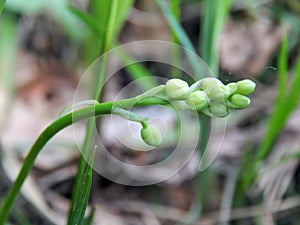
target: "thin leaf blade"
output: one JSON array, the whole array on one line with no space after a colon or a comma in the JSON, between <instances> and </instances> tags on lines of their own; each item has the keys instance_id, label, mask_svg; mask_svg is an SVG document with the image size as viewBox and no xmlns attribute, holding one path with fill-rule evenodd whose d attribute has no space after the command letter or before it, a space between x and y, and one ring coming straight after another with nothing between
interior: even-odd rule
<instances>
[{"instance_id":1,"label":"thin leaf blade","mask_svg":"<svg viewBox=\"0 0 300 225\"><path fill-rule=\"evenodd\" d=\"M221 33L224 24L227 18L231 4L231 0L217 1L219 0L204 0L204 8L205 12L202 14L204 15L202 29L201 50L202 56L204 60L208 65L215 75L218 73L219 61L219 56L217 47L217 43Z\"/></svg>"},{"instance_id":2,"label":"thin leaf blade","mask_svg":"<svg viewBox=\"0 0 300 225\"><path fill-rule=\"evenodd\" d=\"M98 22L94 17L87 13L74 7L70 5L68 6L69 10L77 17L89 28L100 38L103 38L104 34L104 28L98 24Z\"/></svg>"},{"instance_id":3,"label":"thin leaf blade","mask_svg":"<svg viewBox=\"0 0 300 225\"><path fill-rule=\"evenodd\" d=\"M187 49L189 51L186 51L186 55L193 69L194 73L195 79L199 80L199 79L203 78L201 74L201 68L199 68L198 62L196 58L196 50L193 45L191 41L186 33L176 18L173 14L168 4L165 0L156 0L156 1L162 12L170 27L172 31L183 47Z\"/></svg>"},{"instance_id":4,"label":"thin leaf blade","mask_svg":"<svg viewBox=\"0 0 300 225\"><path fill-rule=\"evenodd\" d=\"M90 157L89 162L85 171L81 185L81 188L77 197L74 207L74 209L71 209L71 213L70 220L68 223L70 225L81 225L83 224L85 212L87 207L88 201L90 195L90 191L92 182L92 167L96 150L96 146Z\"/></svg>"},{"instance_id":5,"label":"thin leaf blade","mask_svg":"<svg viewBox=\"0 0 300 225\"><path fill-rule=\"evenodd\" d=\"M300 56L298 56L298 61L295 70L294 74L294 78L289 92L287 92L288 89L286 85L287 79L287 40L285 39L282 44L281 48L280 59L278 65L279 77L278 94L276 104L268 125L267 129L266 134L259 148L257 156L258 160L262 160L266 158L269 154L271 150L272 145L282 129L285 125L287 120L298 104L298 102L300 95L300 88L299 90L300 82Z\"/></svg>"},{"instance_id":6,"label":"thin leaf blade","mask_svg":"<svg viewBox=\"0 0 300 225\"><path fill-rule=\"evenodd\" d=\"M278 74L279 84L278 91L279 89L278 96L279 96L278 99L282 100L282 98L284 98L286 94L286 90L287 74L287 53L288 55L287 46L287 38L286 36L283 40L280 51L279 56Z\"/></svg>"},{"instance_id":7,"label":"thin leaf blade","mask_svg":"<svg viewBox=\"0 0 300 225\"><path fill-rule=\"evenodd\" d=\"M6 0L0 0L0 14L1 14L5 4Z\"/></svg>"}]
</instances>

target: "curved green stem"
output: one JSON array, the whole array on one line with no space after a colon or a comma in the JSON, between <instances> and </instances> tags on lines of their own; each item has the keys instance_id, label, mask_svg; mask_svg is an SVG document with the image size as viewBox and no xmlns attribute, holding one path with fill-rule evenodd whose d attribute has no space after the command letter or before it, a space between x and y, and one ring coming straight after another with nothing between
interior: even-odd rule
<instances>
[{"instance_id":1,"label":"curved green stem","mask_svg":"<svg viewBox=\"0 0 300 225\"><path fill-rule=\"evenodd\" d=\"M95 117L107 114L111 114L113 107L128 108L134 106L159 105L157 104L165 105L169 104L167 101L160 98L155 97L151 97L144 99L140 99L138 97L122 100L115 102L109 102L97 104L90 106L88 106L67 114L59 118L48 126L45 129L36 140L29 151L24 161L21 169L16 179L5 198L3 203L0 209L0 225L4 224L10 212L14 202L19 193L22 186L25 180L29 174L34 164L36 158L47 142L55 135L60 131L78 121L92 117Z\"/></svg>"}]
</instances>

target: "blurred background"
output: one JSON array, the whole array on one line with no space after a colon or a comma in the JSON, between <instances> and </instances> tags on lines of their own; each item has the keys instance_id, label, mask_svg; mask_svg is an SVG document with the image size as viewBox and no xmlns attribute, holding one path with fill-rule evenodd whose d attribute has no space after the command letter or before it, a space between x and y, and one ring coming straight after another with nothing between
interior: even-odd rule
<instances>
[{"instance_id":1,"label":"blurred background","mask_svg":"<svg viewBox=\"0 0 300 225\"><path fill-rule=\"evenodd\" d=\"M210 129L210 118L200 117L201 133L197 150L184 169L171 179L157 184L139 187L118 184L94 172L86 215L91 221L85 220L85 224L135 225L167 225L172 224L210 225L214 224L255 225L281 225L300 224L300 169L299 165L300 149L300 110L297 106L300 93L300 2L296 0L228 0L67 0L7 0L0 17L0 202L4 198L21 166L30 146L46 126L57 118L60 112L67 106L73 104L75 92L83 100L96 98L99 88L95 83L101 83L101 78L95 76L86 81L85 88L78 90L77 85L87 68L100 56L117 46L135 41L148 40L168 41L183 46L201 57L210 69L212 75L227 83L247 78L255 81L257 85L250 107L241 111L234 111L228 116L225 136L218 128ZM50 141L38 157L32 172L26 182L11 214L8 224L26 225L35 224L66 224L72 197L76 188L75 178L80 172L81 155L72 128L67 128ZM105 85L102 91L101 102L134 96L160 83L155 77L169 78L178 77L186 80L191 84L205 75L195 72L192 78L174 67L152 62L135 63L135 56L147 58L170 57L173 62L193 66L193 61L171 46L159 49L145 46L130 53L125 50L120 51L120 60L124 63L134 62L116 73ZM176 138L170 139L166 148L155 152L131 151L115 136L114 128L129 143L135 142L127 134L126 123L116 120L113 126L110 118L103 117L98 123L97 128L107 149L118 159L134 165L146 165L168 156L176 144ZM151 118L160 114L156 124L164 123L175 137L178 127L175 116L170 111L151 107L141 109L140 113ZM212 153L220 151L212 163L205 171L198 172L199 157L206 150ZM76 126L76 134L84 140L88 131L84 123ZM217 142L223 139L221 147L211 144L206 148L208 132ZM119 66L112 60L101 66L106 68ZM191 133L196 123L194 117L190 116ZM121 90L134 82L131 86L119 95ZM139 78L146 78L148 82L140 82Z\"/></svg>"}]
</instances>

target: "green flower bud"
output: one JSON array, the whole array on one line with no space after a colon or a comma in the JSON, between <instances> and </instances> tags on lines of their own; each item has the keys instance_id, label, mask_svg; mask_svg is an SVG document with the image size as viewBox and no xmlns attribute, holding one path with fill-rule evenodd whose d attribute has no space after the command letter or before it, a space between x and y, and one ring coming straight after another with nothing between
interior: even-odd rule
<instances>
[{"instance_id":1,"label":"green flower bud","mask_svg":"<svg viewBox=\"0 0 300 225\"><path fill-rule=\"evenodd\" d=\"M226 85L224 85L220 88L224 91L223 92L225 100L229 98L232 94L232 89Z\"/></svg>"},{"instance_id":2,"label":"green flower bud","mask_svg":"<svg viewBox=\"0 0 300 225\"><path fill-rule=\"evenodd\" d=\"M226 105L222 104L223 103L213 102L210 106L210 112L211 112L213 116L220 117L224 117L228 115L229 111Z\"/></svg>"},{"instance_id":3,"label":"green flower bud","mask_svg":"<svg viewBox=\"0 0 300 225\"><path fill-rule=\"evenodd\" d=\"M141 129L141 136L145 143L151 146L156 146L160 145L162 140L161 135L161 134L158 128L152 125L147 125Z\"/></svg>"},{"instance_id":4,"label":"green flower bud","mask_svg":"<svg viewBox=\"0 0 300 225\"><path fill-rule=\"evenodd\" d=\"M237 90L237 83L233 82L229 83L225 86L227 87L229 91L229 95L230 95L234 94Z\"/></svg>"},{"instance_id":5,"label":"green flower bud","mask_svg":"<svg viewBox=\"0 0 300 225\"><path fill-rule=\"evenodd\" d=\"M219 80L215 78L211 77L205 77L207 78L203 78L201 83L201 87L204 89L205 89L216 86L216 87L220 85L223 85L223 83Z\"/></svg>"},{"instance_id":6,"label":"green flower bud","mask_svg":"<svg viewBox=\"0 0 300 225\"><path fill-rule=\"evenodd\" d=\"M183 99L186 97L189 90L189 86L188 86L187 82L184 81L180 79L172 79L168 81L167 82L165 86L165 91L166 95L174 99Z\"/></svg>"},{"instance_id":7,"label":"green flower bud","mask_svg":"<svg viewBox=\"0 0 300 225\"><path fill-rule=\"evenodd\" d=\"M255 90L256 84L252 81L248 79L247 79L237 82L237 89L236 93L239 94L244 95L248 95L250 94Z\"/></svg>"},{"instance_id":8,"label":"green flower bud","mask_svg":"<svg viewBox=\"0 0 300 225\"><path fill-rule=\"evenodd\" d=\"M211 101L224 101L226 96L228 95L228 90L226 86L219 80L215 78L205 78L202 80L201 89L203 89Z\"/></svg>"},{"instance_id":9,"label":"green flower bud","mask_svg":"<svg viewBox=\"0 0 300 225\"><path fill-rule=\"evenodd\" d=\"M230 101L232 104L240 108L241 109L248 107L250 104L251 100L247 97L243 95L239 94L235 94L231 97Z\"/></svg>"},{"instance_id":10,"label":"green flower bud","mask_svg":"<svg viewBox=\"0 0 300 225\"><path fill-rule=\"evenodd\" d=\"M208 101L208 97L204 91L198 91L200 90L196 91L195 91L188 96L186 100L186 103L191 106L196 108L197 110L201 110L207 107L209 102Z\"/></svg>"}]
</instances>

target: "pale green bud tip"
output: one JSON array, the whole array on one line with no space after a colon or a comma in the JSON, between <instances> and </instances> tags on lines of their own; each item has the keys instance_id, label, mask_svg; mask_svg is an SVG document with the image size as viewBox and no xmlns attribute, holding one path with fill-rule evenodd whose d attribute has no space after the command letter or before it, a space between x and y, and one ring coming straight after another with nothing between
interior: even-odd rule
<instances>
[{"instance_id":1,"label":"pale green bud tip","mask_svg":"<svg viewBox=\"0 0 300 225\"><path fill-rule=\"evenodd\" d=\"M220 85L223 85L223 83L219 80L215 78L211 77L207 77L202 79L201 87L204 89L216 86L216 87Z\"/></svg>"},{"instance_id":2,"label":"pale green bud tip","mask_svg":"<svg viewBox=\"0 0 300 225\"><path fill-rule=\"evenodd\" d=\"M220 101L224 100L227 95L229 95L229 93L227 87L219 80L215 78L205 78L202 80L201 89L205 91L211 101Z\"/></svg>"},{"instance_id":3,"label":"pale green bud tip","mask_svg":"<svg viewBox=\"0 0 300 225\"><path fill-rule=\"evenodd\" d=\"M230 100L231 103L236 106L242 109L248 107L250 104L251 100L247 97L239 94L236 94L232 96Z\"/></svg>"},{"instance_id":4,"label":"pale green bud tip","mask_svg":"<svg viewBox=\"0 0 300 225\"><path fill-rule=\"evenodd\" d=\"M236 89L237 85L237 83L233 82L229 83L226 85L226 86L230 88L231 89Z\"/></svg>"},{"instance_id":5,"label":"pale green bud tip","mask_svg":"<svg viewBox=\"0 0 300 225\"><path fill-rule=\"evenodd\" d=\"M236 92L238 84L237 86L237 83L233 82L231 83L229 83L225 86L227 87L229 91L229 95L230 95Z\"/></svg>"},{"instance_id":6,"label":"pale green bud tip","mask_svg":"<svg viewBox=\"0 0 300 225\"><path fill-rule=\"evenodd\" d=\"M198 110L200 110L206 108L208 105L208 97L204 91L199 91L199 90L192 93L187 97L186 102L189 105L196 108Z\"/></svg>"},{"instance_id":7,"label":"pale green bud tip","mask_svg":"<svg viewBox=\"0 0 300 225\"><path fill-rule=\"evenodd\" d=\"M141 136L145 143L151 146L156 146L160 145L162 140L161 135L161 134L158 128L152 125L147 125L147 126L142 128L141 132Z\"/></svg>"},{"instance_id":8,"label":"pale green bud tip","mask_svg":"<svg viewBox=\"0 0 300 225\"><path fill-rule=\"evenodd\" d=\"M256 84L252 81L248 79L247 79L237 82L237 91L236 93L243 95L248 95L250 94L255 90Z\"/></svg>"},{"instance_id":9,"label":"pale green bud tip","mask_svg":"<svg viewBox=\"0 0 300 225\"><path fill-rule=\"evenodd\" d=\"M224 117L228 115L229 111L228 109L224 104L220 103L212 103L210 106L210 111L213 116L220 117Z\"/></svg>"},{"instance_id":10,"label":"pale green bud tip","mask_svg":"<svg viewBox=\"0 0 300 225\"><path fill-rule=\"evenodd\" d=\"M168 81L167 82L165 87L165 91L166 95L174 99L181 99L185 98L189 90L189 86L188 86L187 82L184 81L180 79L172 79Z\"/></svg>"}]
</instances>

